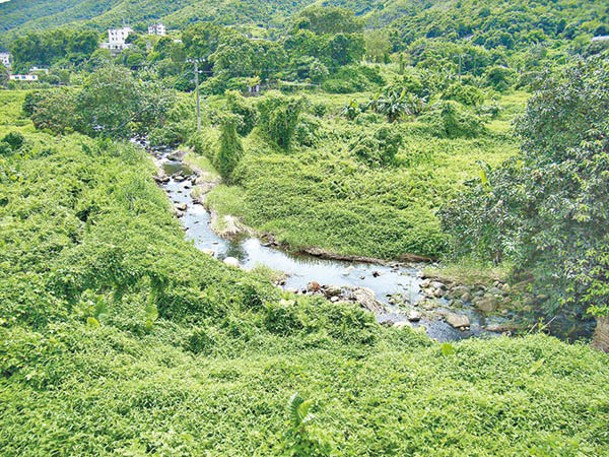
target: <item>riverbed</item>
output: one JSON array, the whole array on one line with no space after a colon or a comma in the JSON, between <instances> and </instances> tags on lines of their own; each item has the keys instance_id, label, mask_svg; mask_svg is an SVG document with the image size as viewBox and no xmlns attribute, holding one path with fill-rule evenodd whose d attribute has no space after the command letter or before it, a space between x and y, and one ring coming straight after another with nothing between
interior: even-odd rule
<instances>
[{"instance_id":1,"label":"riverbed","mask_svg":"<svg viewBox=\"0 0 609 457\"><path fill-rule=\"evenodd\" d=\"M496 324L503 320L499 317L488 318L467 303L453 310L448 300L439 300L440 306L431 313L424 313L419 322L408 322L408 312L414 310L421 299L422 265L397 263L384 264L356 262L327 259L305 254L292 253L252 236L244 236L237 239L224 239L217 235L211 228L211 215L201 203L191 195L196 186L194 182L195 174L178 156L167 150L152 151L157 163L167 177L161 185L174 205L185 205L185 210L180 212L180 219L188 239L200 250L213 253L217 259L222 260L230 257L238 259L242 268L249 270L260 265L282 272L286 275L281 287L304 294L308 284L313 281L325 285L348 288L363 287L373 291L378 301L385 305L387 311L377 313L377 321L387 325L408 325L414 327L423 327L429 336L440 341L450 341L473 337L493 337L499 334L485 329L489 324ZM456 329L439 317L442 312L452 312L467 316L471 325L466 330Z\"/></svg>"}]
</instances>

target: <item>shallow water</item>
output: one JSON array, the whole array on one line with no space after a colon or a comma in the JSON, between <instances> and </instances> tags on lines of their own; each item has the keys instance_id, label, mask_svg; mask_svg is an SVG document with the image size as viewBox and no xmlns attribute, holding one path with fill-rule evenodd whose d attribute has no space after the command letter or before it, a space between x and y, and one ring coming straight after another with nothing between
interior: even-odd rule
<instances>
[{"instance_id":1,"label":"shallow water","mask_svg":"<svg viewBox=\"0 0 609 457\"><path fill-rule=\"evenodd\" d=\"M186 237L193 242L196 247L202 250L213 250L217 258L221 260L230 257L238 258L244 269L249 270L258 265L263 265L287 274L284 289L304 290L309 282L315 281L322 285L332 285L342 287L366 287L375 292L377 299L387 306L387 313L377 315L378 322L406 322L406 310L389 304L389 299L392 295L399 294L408 302L413 304L422 299L419 286L421 282L420 269L416 266L368 264L364 263L325 259L303 254L293 254L265 244L257 238L246 238L234 241L223 239L216 235L210 227L211 219L210 215L202 205L196 203L190 195L194 186L190 179L180 180L173 179L180 175L187 177L193 172L178 160L168 158L169 152L158 155L164 170L171 178L169 182L162 185L171 200L174 204L188 204L187 209L181 221L186 231ZM451 310L445 301L443 309L467 315L471 322L470 330L464 331L455 329L442 320L424 319L417 323L412 323L413 327L424 326L429 336L440 341L458 340L475 336L491 337L498 335L482 328L487 324L486 319L471 306ZM495 324L501 322L502 318L493 318Z\"/></svg>"}]
</instances>

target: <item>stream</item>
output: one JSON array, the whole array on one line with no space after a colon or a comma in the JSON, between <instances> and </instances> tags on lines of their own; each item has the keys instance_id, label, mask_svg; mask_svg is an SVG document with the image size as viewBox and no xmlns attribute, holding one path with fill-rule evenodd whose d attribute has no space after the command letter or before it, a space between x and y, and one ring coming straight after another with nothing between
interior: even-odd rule
<instances>
[{"instance_id":1,"label":"stream","mask_svg":"<svg viewBox=\"0 0 609 457\"><path fill-rule=\"evenodd\" d=\"M188 205L180 218L188 240L201 250L213 250L215 257L221 260L230 257L238 259L242 268L248 271L259 264L287 274L283 289L304 292L311 281L339 287L361 287L370 289L375 293L377 300L385 305L387 311L375 314L379 323L389 325L408 325L416 328L423 326L429 336L439 341L451 341L474 337L492 337L500 334L485 330L486 326L500 324L506 318L498 317L488 317L480 313L470 304L452 310L448 300L442 299L440 306L432 314L424 312L419 322L408 322L408 311L416 308L416 304L423 298L419 287L422 281L421 266L398 264L384 265L325 259L306 254L294 254L267 244L255 237L246 237L236 240L222 239L211 228L211 214L190 195L195 186L193 182L194 172L169 150L159 149L151 151L158 165L169 179L160 184L174 205ZM456 329L438 316L443 311L459 313L468 317L471 325L467 330ZM409 304L409 308L393 304L396 295Z\"/></svg>"}]
</instances>

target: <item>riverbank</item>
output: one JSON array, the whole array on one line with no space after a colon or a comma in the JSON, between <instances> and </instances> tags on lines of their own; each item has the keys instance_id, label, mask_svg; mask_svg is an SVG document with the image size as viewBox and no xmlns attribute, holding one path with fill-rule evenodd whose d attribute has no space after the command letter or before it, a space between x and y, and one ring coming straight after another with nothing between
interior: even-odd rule
<instances>
[{"instance_id":1,"label":"riverbank","mask_svg":"<svg viewBox=\"0 0 609 457\"><path fill-rule=\"evenodd\" d=\"M443 341L467 338L474 336L493 336L510 331L515 327L509 323L509 313L475 307L472 301L451 296L459 284L452 284L449 291L443 283L440 290L431 290L424 280L424 263L389 262L384 260L319 253L313 249L311 253L291 251L278 243L270 242L269 237L247 228L226 232L225 228L218 230L218 220L235 219L228 215L219 215L209 208L205 197L217 186L222 185L219 177L207 160L185 151L161 152L162 161L156 160L161 174L169 173L158 178L174 204L187 234L203 252L210 254L232 266L239 266L253 271L260 267L281 273L283 278L279 285L291 293L322 297L334 303L354 303L374 313L379 323L400 327L407 326L424 329L431 337Z\"/></svg>"}]
</instances>

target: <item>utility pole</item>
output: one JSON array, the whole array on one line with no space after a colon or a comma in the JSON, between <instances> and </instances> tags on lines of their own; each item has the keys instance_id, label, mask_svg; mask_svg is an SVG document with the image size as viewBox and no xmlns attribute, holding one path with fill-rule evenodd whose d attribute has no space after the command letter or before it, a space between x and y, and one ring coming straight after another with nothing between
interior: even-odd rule
<instances>
[{"instance_id":1,"label":"utility pole","mask_svg":"<svg viewBox=\"0 0 609 457\"><path fill-rule=\"evenodd\" d=\"M195 58L194 65L195 76L196 94L196 98L197 120L197 133L201 134L201 109L200 102L199 79L199 73L198 62Z\"/></svg>"}]
</instances>

